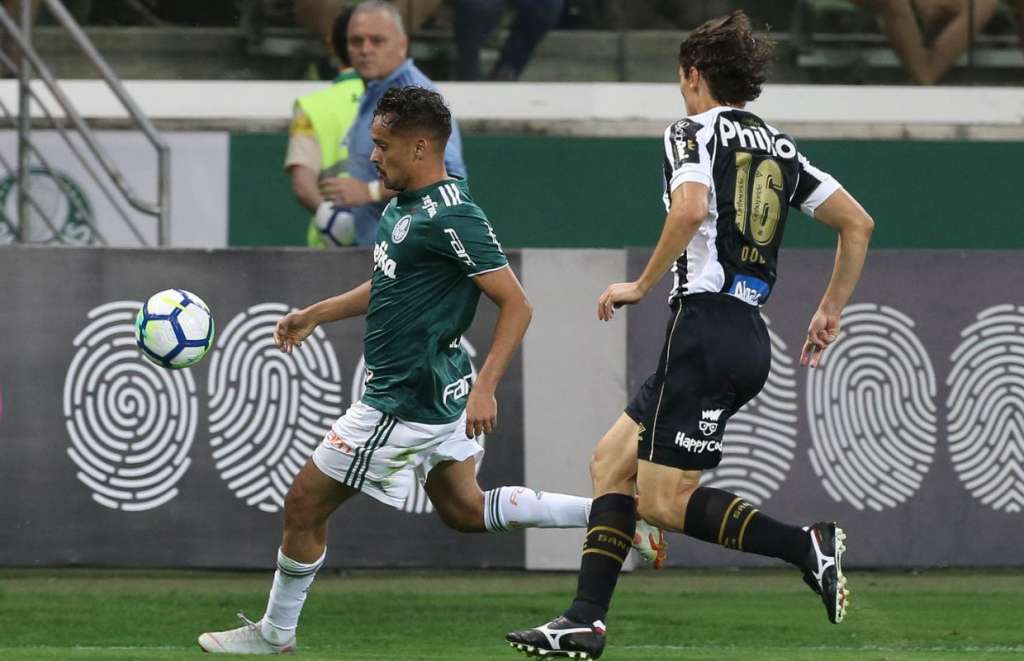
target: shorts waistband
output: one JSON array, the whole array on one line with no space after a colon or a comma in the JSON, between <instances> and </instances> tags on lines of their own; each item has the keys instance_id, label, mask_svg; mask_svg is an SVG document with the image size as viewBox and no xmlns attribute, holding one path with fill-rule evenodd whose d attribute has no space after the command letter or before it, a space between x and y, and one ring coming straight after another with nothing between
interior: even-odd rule
<instances>
[{"instance_id":1,"label":"shorts waistband","mask_svg":"<svg viewBox=\"0 0 1024 661\"><path fill-rule=\"evenodd\" d=\"M719 305L736 307L736 309L744 309L749 311L754 314L759 314L759 306L749 304L732 295L726 293L710 292L698 292L677 297L670 302L670 307L674 310L680 305L706 305Z\"/></svg>"}]
</instances>

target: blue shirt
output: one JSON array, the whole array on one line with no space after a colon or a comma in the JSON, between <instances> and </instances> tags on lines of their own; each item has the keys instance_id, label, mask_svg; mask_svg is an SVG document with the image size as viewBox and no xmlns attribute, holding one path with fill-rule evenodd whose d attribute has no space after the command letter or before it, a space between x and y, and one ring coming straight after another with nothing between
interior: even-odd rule
<instances>
[{"instance_id":1,"label":"blue shirt","mask_svg":"<svg viewBox=\"0 0 1024 661\"><path fill-rule=\"evenodd\" d=\"M349 176L368 182L378 179L378 172L369 159L374 147L371 136L371 127L374 112L379 101L389 88L414 85L437 91L436 86L424 73L417 68L410 58L383 80L368 82L360 104L357 116L343 142L349 150L348 169ZM367 204L353 209L356 229L356 244L363 246L374 245L378 222L387 202ZM462 155L461 137L457 122L453 117L451 135L447 144L445 155L445 165L449 174L461 178L466 178L467 172Z\"/></svg>"}]
</instances>

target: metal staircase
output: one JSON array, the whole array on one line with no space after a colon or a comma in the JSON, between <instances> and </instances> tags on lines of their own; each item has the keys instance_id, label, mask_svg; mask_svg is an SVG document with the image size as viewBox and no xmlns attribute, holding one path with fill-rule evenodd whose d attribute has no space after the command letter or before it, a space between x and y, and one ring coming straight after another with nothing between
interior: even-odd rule
<instances>
[{"instance_id":1,"label":"metal staircase","mask_svg":"<svg viewBox=\"0 0 1024 661\"><path fill-rule=\"evenodd\" d=\"M0 168L7 177L0 192L16 193L16 207L6 204L0 206L0 243L89 244L109 245L110 241L99 229L87 207L87 202L71 181L54 167L62 165L46 157L33 139L33 131L39 126L54 130L123 222L138 245L169 245L170 151L165 141L127 92L119 79L60 0L42 0L42 5L68 34L126 110L132 123L154 149L157 161L156 200L148 200L136 192L88 123L81 117L32 43L32 2L22 0L18 22L0 3L0 31L4 46L0 51L0 69L5 75L19 78L19 105L15 111L0 100L0 121L17 131L17 154L14 158L0 150ZM67 213L76 221L59 226L60 221L52 217L57 197L67 204ZM60 112L52 110L50 100L42 98L42 89L49 93ZM35 77L41 85L32 84Z\"/></svg>"}]
</instances>

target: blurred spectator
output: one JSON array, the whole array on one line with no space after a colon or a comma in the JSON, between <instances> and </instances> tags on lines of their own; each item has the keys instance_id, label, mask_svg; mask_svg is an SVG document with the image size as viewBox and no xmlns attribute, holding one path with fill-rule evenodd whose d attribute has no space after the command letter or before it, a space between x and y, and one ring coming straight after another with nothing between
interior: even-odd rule
<instances>
[{"instance_id":1,"label":"blurred spectator","mask_svg":"<svg viewBox=\"0 0 1024 661\"><path fill-rule=\"evenodd\" d=\"M482 47L496 28L506 10L511 7L515 12L515 18L496 64L489 78L495 80L518 80L536 48L550 29L555 25L562 13L563 0L455 0L454 28L457 51L455 73L458 80L477 80L481 79L480 52Z\"/></svg>"},{"instance_id":2,"label":"blurred spectator","mask_svg":"<svg viewBox=\"0 0 1024 661\"><path fill-rule=\"evenodd\" d=\"M875 14L893 49L914 82L925 85L935 84L949 71L966 51L970 41L969 26L970 22L969 3L964 0L852 0L858 5ZM975 33L980 33L996 11L998 0L974 0L973 26ZM928 46L926 35L935 35Z\"/></svg>"},{"instance_id":3,"label":"blurred spectator","mask_svg":"<svg viewBox=\"0 0 1024 661\"><path fill-rule=\"evenodd\" d=\"M377 0L369 0L356 6L350 21L347 34L348 53L352 64L366 83L366 90L360 102L357 117L345 139L345 145L348 149L348 177L324 179L321 183L321 191L338 205L352 208L355 218L357 245L372 245L375 240L378 220L386 204L395 194L384 187L370 158L374 146L370 132L374 109L386 90L395 87L414 85L436 90L436 86L408 58L408 39L400 13L394 4ZM453 117L451 137L446 147L445 162L448 173L457 177L464 177L468 174L462 158L461 137L457 122Z\"/></svg>"},{"instance_id":4,"label":"blurred spectator","mask_svg":"<svg viewBox=\"0 0 1024 661\"><path fill-rule=\"evenodd\" d=\"M402 15L403 23L411 33L419 30L437 14L441 7L445 4L446 0L392 0Z\"/></svg>"},{"instance_id":5,"label":"blurred spectator","mask_svg":"<svg viewBox=\"0 0 1024 661\"><path fill-rule=\"evenodd\" d=\"M1024 0L1013 0L1010 4L1014 10L1016 25L1021 46L1024 50Z\"/></svg>"},{"instance_id":6,"label":"blurred spectator","mask_svg":"<svg viewBox=\"0 0 1024 661\"><path fill-rule=\"evenodd\" d=\"M293 12L296 23L314 33L317 37L326 42L330 39L330 28L333 23L332 19L340 14L347 3L343 0L293 0Z\"/></svg>"},{"instance_id":7,"label":"blurred spectator","mask_svg":"<svg viewBox=\"0 0 1024 661\"><path fill-rule=\"evenodd\" d=\"M332 29L327 38L327 46L338 61L337 75L330 87L300 97L295 101L285 165L291 180L293 193L300 204L314 215L307 230L307 244L313 247L351 244L354 239L354 219L349 209L337 207L322 196L318 183L320 179L348 176L347 168L348 150L342 141L355 120L364 86L359 74L352 68L347 54L346 37L351 10L345 10L332 23Z\"/></svg>"}]
</instances>

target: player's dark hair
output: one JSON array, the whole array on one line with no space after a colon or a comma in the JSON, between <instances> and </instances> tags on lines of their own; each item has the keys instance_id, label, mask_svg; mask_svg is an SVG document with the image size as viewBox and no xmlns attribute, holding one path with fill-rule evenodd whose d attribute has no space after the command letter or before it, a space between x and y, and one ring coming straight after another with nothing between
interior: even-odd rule
<instances>
[{"instance_id":1,"label":"player's dark hair","mask_svg":"<svg viewBox=\"0 0 1024 661\"><path fill-rule=\"evenodd\" d=\"M332 45L336 55L344 68L351 68L351 63L347 49L347 32L349 23L353 13L354 7L349 7L341 12L334 21L331 36Z\"/></svg>"},{"instance_id":2,"label":"player's dark hair","mask_svg":"<svg viewBox=\"0 0 1024 661\"><path fill-rule=\"evenodd\" d=\"M766 72L776 43L768 37L755 35L749 17L740 9L726 16L710 20L695 29L680 46L679 63L684 72L694 66L706 80L712 94L717 101L732 105L740 105L757 98L767 77Z\"/></svg>"},{"instance_id":3,"label":"player's dark hair","mask_svg":"<svg viewBox=\"0 0 1024 661\"><path fill-rule=\"evenodd\" d=\"M426 88L415 86L388 89L378 103L374 113L374 118L380 117L385 125L395 133L409 130L423 130L434 136L443 146L447 141L451 133L451 114L440 94Z\"/></svg>"}]
</instances>

